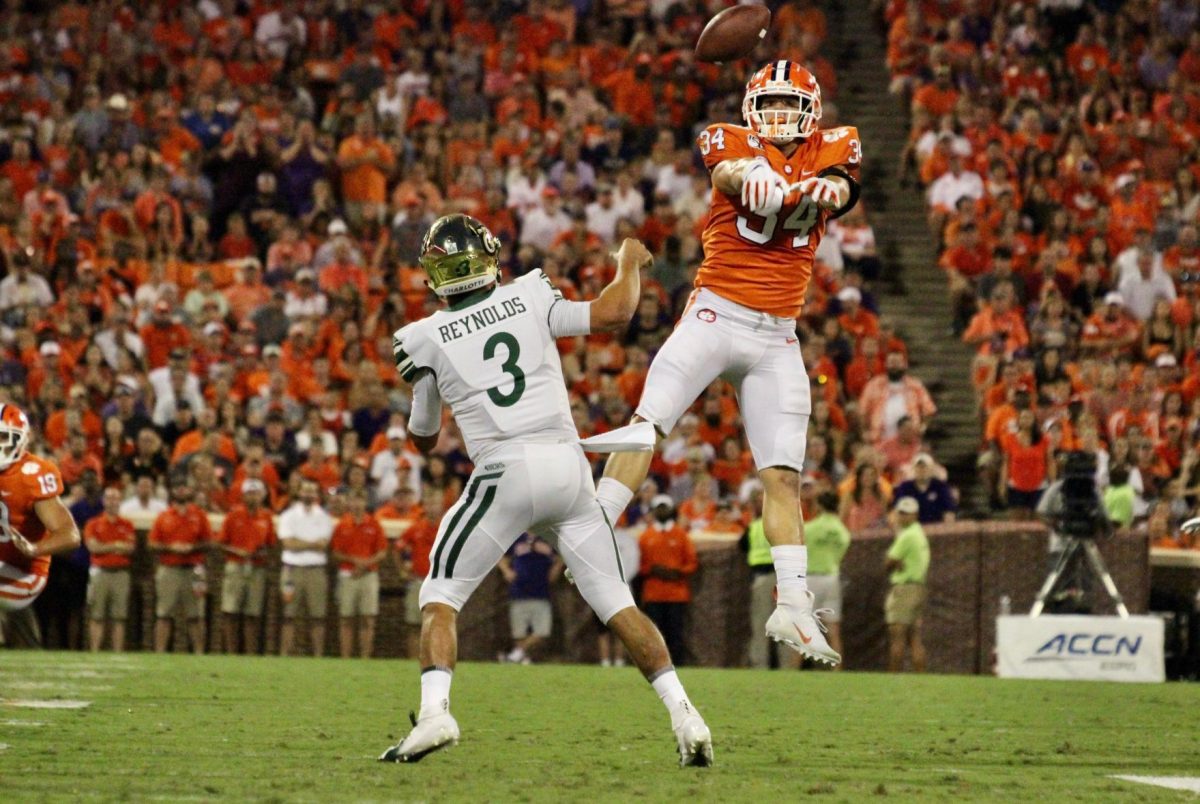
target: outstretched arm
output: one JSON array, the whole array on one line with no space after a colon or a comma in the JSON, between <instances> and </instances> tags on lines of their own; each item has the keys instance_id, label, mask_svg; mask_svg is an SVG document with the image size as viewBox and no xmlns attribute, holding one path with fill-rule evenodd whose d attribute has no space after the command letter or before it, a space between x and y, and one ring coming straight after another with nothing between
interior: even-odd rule
<instances>
[{"instance_id":1,"label":"outstretched arm","mask_svg":"<svg viewBox=\"0 0 1200 804\"><path fill-rule=\"evenodd\" d=\"M604 288L596 299L590 303L591 331L613 331L625 327L636 311L641 294L640 270L652 264L653 258L641 240L626 238L615 256L616 264L616 275L612 282Z\"/></svg>"}]
</instances>

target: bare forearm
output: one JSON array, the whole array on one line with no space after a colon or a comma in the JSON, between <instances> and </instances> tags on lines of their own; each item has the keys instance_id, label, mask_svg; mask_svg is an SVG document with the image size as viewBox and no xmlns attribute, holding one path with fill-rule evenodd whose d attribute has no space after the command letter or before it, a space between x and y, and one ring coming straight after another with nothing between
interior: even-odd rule
<instances>
[{"instance_id":1,"label":"bare forearm","mask_svg":"<svg viewBox=\"0 0 1200 804\"><path fill-rule=\"evenodd\" d=\"M76 528L71 528L52 532L41 540L34 544L35 552L35 557L51 555L72 550L80 545L81 541L80 534Z\"/></svg>"},{"instance_id":2,"label":"bare forearm","mask_svg":"<svg viewBox=\"0 0 1200 804\"><path fill-rule=\"evenodd\" d=\"M740 193L745 174L757 160L753 158L741 158L721 161L711 172L711 181L714 188L727 195L736 195Z\"/></svg>"},{"instance_id":3,"label":"bare forearm","mask_svg":"<svg viewBox=\"0 0 1200 804\"><path fill-rule=\"evenodd\" d=\"M640 270L652 264L654 258L641 241L633 238L625 238L615 256L616 272L614 279L590 305L591 331L609 331L618 330L626 326L636 310L639 303L641 293Z\"/></svg>"},{"instance_id":4,"label":"bare forearm","mask_svg":"<svg viewBox=\"0 0 1200 804\"><path fill-rule=\"evenodd\" d=\"M617 273L613 281L602 290L596 300L592 302L592 322L628 322L636 311L640 296L640 273L637 268L625 269L618 265ZM618 328L622 325L617 323Z\"/></svg>"}]
</instances>

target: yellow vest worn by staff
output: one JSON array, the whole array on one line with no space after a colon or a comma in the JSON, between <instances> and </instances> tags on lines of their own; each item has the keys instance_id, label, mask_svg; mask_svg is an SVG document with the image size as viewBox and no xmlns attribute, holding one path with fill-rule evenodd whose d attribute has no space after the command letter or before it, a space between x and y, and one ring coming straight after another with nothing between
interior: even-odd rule
<instances>
[{"instance_id":1,"label":"yellow vest worn by staff","mask_svg":"<svg viewBox=\"0 0 1200 804\"><path fill-rule=\"evenodd\" d=\"M748 543L747 562L750 567L773 566L773 561L770 549L770 545L766 538L762 517L752 521L748 527Z\"/></svg>"}]
</instances>

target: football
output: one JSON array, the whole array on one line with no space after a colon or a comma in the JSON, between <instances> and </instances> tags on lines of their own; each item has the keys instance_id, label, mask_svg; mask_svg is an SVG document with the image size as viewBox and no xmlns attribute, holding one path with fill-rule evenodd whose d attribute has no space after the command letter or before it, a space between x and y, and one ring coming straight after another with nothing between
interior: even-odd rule
<instances>
[{"instance_id":1,"label":"football","mask_svg":"<svg viewBox=\"0 0 1200 804\"><path fill-rule=\"evenodd\" d=\"M771 11L764 5L737 5L721 11L708 22L698 38L694 52L699 61L720 63L748 56L767 33L771 19Z\"/></svg>"}]
</instances>

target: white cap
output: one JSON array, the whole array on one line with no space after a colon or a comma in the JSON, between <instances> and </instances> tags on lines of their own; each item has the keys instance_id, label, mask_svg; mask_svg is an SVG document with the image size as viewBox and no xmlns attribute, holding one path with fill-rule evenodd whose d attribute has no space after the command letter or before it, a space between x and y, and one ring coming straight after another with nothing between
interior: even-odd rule
<instances>
[{"instance_id":1,"label":"white cap","mask_svg":"<svg viewBox=\"0 0 1200 804\"><path fill-rule=\"evenodd\" d=\"M1118 191L1129 185L1130 185L1136 182L1136 178L1132 174L1126 173L1118 176L1114 182L1114 189Z\"/></svg>"},{"instance_id":2,"label":"white cap","mask_svg":"<svg viewBox=\"0 0 1200 804\"><path fill-rule=\"evenodd\" d=\"M861 292L855 287L849 286L840 290L837 295L837 299L842 302L847 303L853 302L860 303L862 298Z\"/></svg>"},{"instance_id":3,"label":"white cap","mask_svg":"<svg viewBox=\"0 0 1200 804\"><path fill-rule=\"evenodd\" d=\"M920 452L913 459L913 464L915 465L921 463L932 465L935 463L931 455L925 452Z\"/></svg>"},{"instance_id":4,"label":"white cap","mask_svg":"<svg viewBox=\"0 0 1200 804\"><path fill-rule=\"evenodd\" d=\"M1177 360L1173 354L1167 353L1162 353L1156 359L1154 365L1157 367L1176 367L1178 364Z\"/></svg>"},{"instance_id":5,"label":"white cap","mask_svg":"<svg viewBox=\"0 0 1200 804\"><path fill-rule=\"evenodd\" d=\"M107 106L111 109L121 111L127 110L129 107L129 102L125 95L121 93L116 93L111 96L107 102Z\"/></svg>"},{"instance_id":6,"label":"white cap","mask_svg":"<svg viewBox=\"0 0 1200 804\"><path fill-rule=\"evenodd\" d=\"M1125 301L1122 295L1118 292L1114 291L1109 291L1104 298L1104 304L1113 304L1124 307Z\"/></svg>"},{"instance_id":7,"label":"white cap","mask_svg":"<svg viewBox=\"0 0 1200 804\"><path fill-rule=\"evenodd\" d=\"M246 478L241 485L241 490L243 494L251 492L257 492L264 493L266 490L265 484L260 480L253 478Z\"/></svg>"},{"instance_id":8,"label":"white cap","mask_svg":"<svg viewBox=\"0 0 1200 804\"><path fill-rule=\"evenodd\" d=\"M344 220L340 218L334 218L329 224L327 228L327 232L329 236L334 236L348 233L348 228Z\"/></svg>"},{"instance_id":9,"label":"white cap","mask_svg":"<svg viewBox=\"0 0 1200 804\"><path fill-rule=\"evenodd\" d=\"M906 496L900 499L896 505L896 510L902 513L915 514L919 514L919 503L915 498Z\"/></svg>"},{"instance_id":10,"label":"white cap","mask_svg":"<svg viewBox=\"0 0 1200 804\"><path fill-rule=\"evenodd\" d=\"M656 508L660 506L666 506L674 509L675 505L674 500L669 495L663 494L658 494L653 497L651 501L651 508Z\"/></svg>"},{"instance_id":11,"label":"white cap","mask_svg":"<svg viewBox=\"0 0 1200 804\"><path fill-rule=\"evenodd\" d=\"M60 355L62 350L59 344L54 341L45 341L39 348L39 353L42 355Z\"/></svg>"},{"instance_id":12,"label":"white cap","mask_svg":"<svg viewBox=\"0 0 1200 804\"><path fill-rule=\"evenodd\" d=\"M387 439L397 439L404 440L408 437L403 427L394 426L387 429L386 434Z\"/></svg>"}]
</instances>

